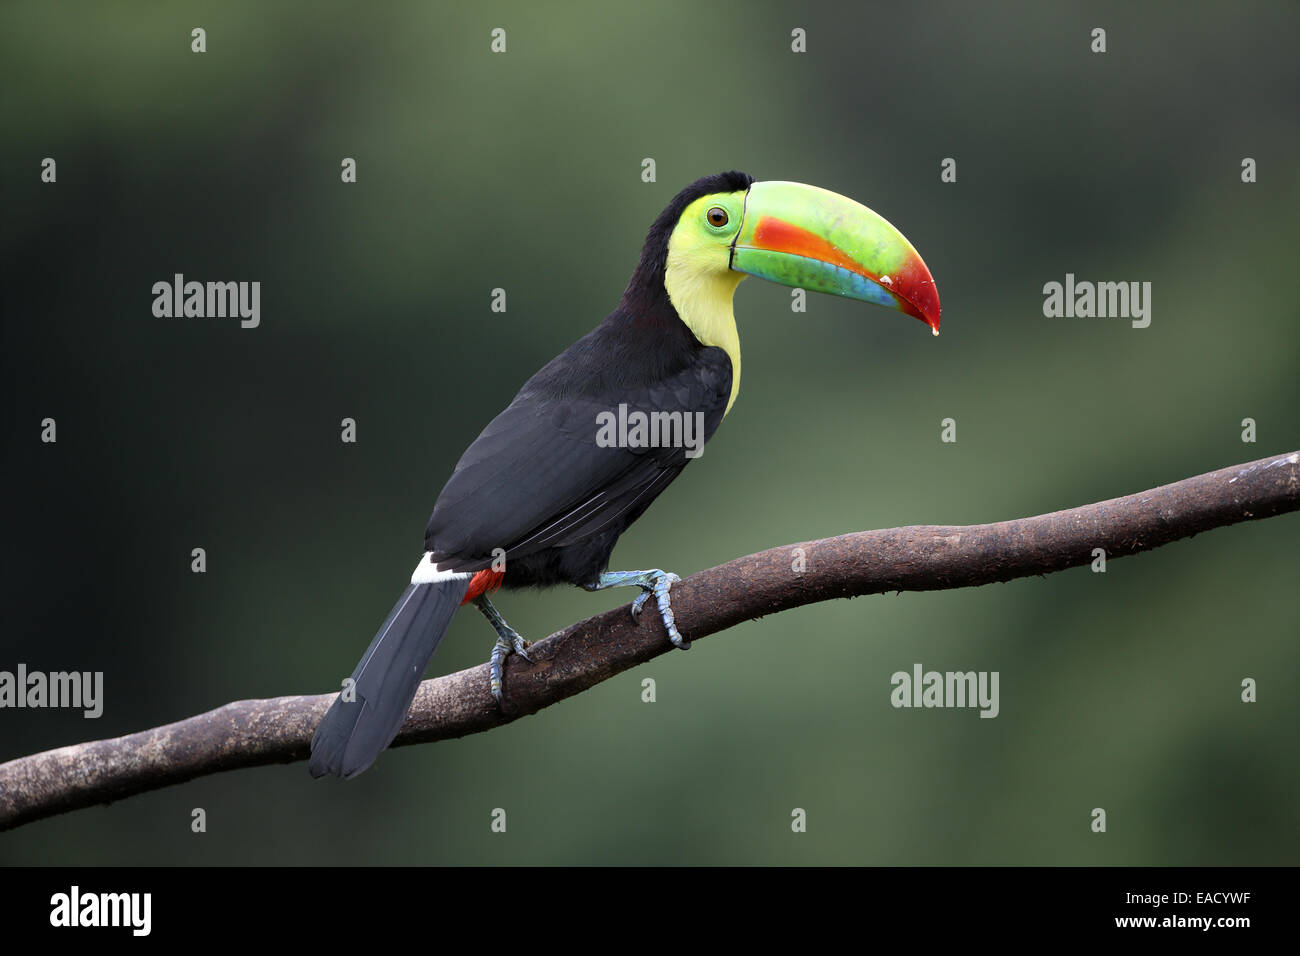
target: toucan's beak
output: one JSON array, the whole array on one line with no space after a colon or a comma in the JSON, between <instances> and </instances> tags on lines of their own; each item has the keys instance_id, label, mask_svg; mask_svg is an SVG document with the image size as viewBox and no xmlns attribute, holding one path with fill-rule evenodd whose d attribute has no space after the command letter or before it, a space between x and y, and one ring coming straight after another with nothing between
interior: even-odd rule
<instances>
[{"instance_id":1,"label":"toucan's beak","mask_svg":"<svg viewBox=\"0 0 1300 956\"><path fill-rule=\"evenodd\" d=\"M732 244L731 269L788 286L841 295L890 307L922 320L938 335L940 320L940 305L935 283L927 266L907 239L885 219L859 203L827 190L792 182L756 182L748 189L741 228Z\"/></svg>"}]
</instances>

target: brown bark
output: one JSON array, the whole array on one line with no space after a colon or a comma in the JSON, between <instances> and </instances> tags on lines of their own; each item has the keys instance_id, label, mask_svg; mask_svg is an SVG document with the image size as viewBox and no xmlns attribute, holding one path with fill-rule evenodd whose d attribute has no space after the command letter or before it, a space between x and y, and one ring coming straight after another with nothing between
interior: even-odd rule
<instances>
[{"instance_id":1,"label":"brown bark","mask_svg":"<svg viewBox=\"0 0 1300 956\"><path fill-rule=\"evenodd\" d=\"M1091 564L1095 547L1105 549L1107 561L1155 548L1209 529L1300 510L1300 451L1222 469L1133 495L1040 516L977 526L919 526L854 533L770 549L697 573L671 589L678 629L692 641L754 618L819 601L892 591L945 589L975 586ZM224 770L306 759L312 734L334 694L239 701L178 722L118 738L69 746L0 763L0 830L67 811L122 798ZM504 677L509 713L500 713L490 696L485 665L423 682L394 746L439 740L484 731L535 712L672 649L653 605L634 623L625 606L572 625L532 646L533 665L511 657ZM802 553L803 570L794 570Z\"/></svg>"}]
</instances>

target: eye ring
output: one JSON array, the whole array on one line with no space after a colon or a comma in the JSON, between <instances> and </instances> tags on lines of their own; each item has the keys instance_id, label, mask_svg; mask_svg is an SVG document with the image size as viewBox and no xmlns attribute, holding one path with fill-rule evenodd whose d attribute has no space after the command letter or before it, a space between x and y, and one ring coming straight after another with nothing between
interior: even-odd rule
<instances>
[{"instance_id":1,"label":"eye ring","mask_svg":"<svg viewBox=\"0 0 1300 956\"><path fill-rule=\"evenodd\" d=\"M709 209L706 214L706 221L712 226L716 228L720 228L727 225L729 221L729 216L726 210L719 206L714 206Z\"/></svg>"}]
</instances>

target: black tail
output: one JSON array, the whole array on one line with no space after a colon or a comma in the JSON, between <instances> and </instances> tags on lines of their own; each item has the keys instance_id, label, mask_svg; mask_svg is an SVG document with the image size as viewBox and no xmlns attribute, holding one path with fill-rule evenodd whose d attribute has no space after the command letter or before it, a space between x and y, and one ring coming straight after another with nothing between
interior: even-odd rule
<instances>
[{"instance_id":1,"label":"black tail","mask_svg":"<svg viewBox=\"0 0 1300 956\"><path fill-rule=\"evenodd\" d=\"M327 713L313 736L310 769L313 778L331 774L349 778L367 769L394 738L405 719L422 676L468 590L468 575L437 582L408 586L371 643L352 676L356 698L346 702L342 693Z\"/></svg>"}]
</instances>

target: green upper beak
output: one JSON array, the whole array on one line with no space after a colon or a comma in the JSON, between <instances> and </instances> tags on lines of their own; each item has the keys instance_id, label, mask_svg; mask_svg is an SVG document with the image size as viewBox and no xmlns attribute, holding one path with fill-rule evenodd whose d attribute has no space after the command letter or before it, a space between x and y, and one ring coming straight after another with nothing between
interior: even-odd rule
<instances>
[{"instance_id":1,"label":"green upper beak","mask_svg":"<svg viewBox=\"0 0 1300 956\"><path fill-rule=\"evenodd\" d=\"M932 274L908 240L884 218L857 202L827 190L798 183L773 181L753 183L748 190L741 227L732 244L731 269L792 287L841 295L889 307L922 320L938 335L941 307Z\"/></svg>"}]
</instances>

